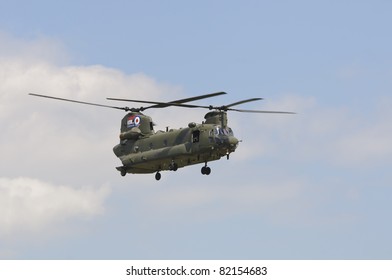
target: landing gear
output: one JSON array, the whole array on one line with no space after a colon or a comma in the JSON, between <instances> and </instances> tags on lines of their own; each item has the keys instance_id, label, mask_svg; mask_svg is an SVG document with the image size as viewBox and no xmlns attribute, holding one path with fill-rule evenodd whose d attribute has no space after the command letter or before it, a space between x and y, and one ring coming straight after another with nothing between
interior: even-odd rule
<instances>
[{"instance_id":1,"label":"landing gear","mask_svg":"<svg viewBox=\"0 0 392 280\"><path fill-rule=\"evenodd\" d=\"M125 176L127 174L127 170L126 166L120 166L115 168L120 172L121 176Z\"/></svg>"},{"instance_id":2,"label":"landing gear","mask_svg":"<svg viewBox=\"0 0 392 280\"><path fill-rule=\"evenodd\" d=\"M211 172L211 168L206 165L201 168L201 173L204 175L209 175Z\"/></svg>"},{"instance_id":3,"label":"landing gear","mask_svg":"<svg viewBox=\"0 0 392 280\"><path fill-rule=\"evenodd\" d=\"M173 171L177 171L178 169L178 164L173 161L172 161L170 165L169 166L169 170Z\"/></svg>"},{"instance_id":4,"label":"landing gear","mask_svg":"<svg viewBox=\"0 0 392 280\"><path fill-rule=\"evenodd\" d=\"M159 171L155 174L155 178L158 182L161 178L161 175Z\"/></svg>"}]
</instances>

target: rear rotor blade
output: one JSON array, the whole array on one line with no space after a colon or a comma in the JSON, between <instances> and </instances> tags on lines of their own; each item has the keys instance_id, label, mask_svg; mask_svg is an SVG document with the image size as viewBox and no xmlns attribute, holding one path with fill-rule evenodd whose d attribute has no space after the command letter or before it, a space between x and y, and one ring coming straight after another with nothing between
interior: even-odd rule
<instances>
[{"instance_id":1,"label":"rear rotor blade","mask_svg":"<svg viewBox=\"0 0 392 280\"><path fill-rule=\"evenodd\" d=\"M39 97L51 99L57 100L70 102L82 104L96 106L110 108L123 110L127 111L132 110L128 107L119 107L106 105L94 103L88 102L80 101L69 99L57 97L50 96L44 95L39 94L29 93L29 95Z\"/></svg>"}]
</instances>

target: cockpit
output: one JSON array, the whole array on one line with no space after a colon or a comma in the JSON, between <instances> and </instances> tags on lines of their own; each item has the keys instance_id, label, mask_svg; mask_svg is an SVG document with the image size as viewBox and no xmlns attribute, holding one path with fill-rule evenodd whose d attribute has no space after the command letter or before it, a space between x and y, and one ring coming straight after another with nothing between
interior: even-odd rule
<instances>
[{"instance_id":1,"label":"cockpit","mask_svg":"<svg viewBox=\"0 0 392 280\"><path fill-rule=\"evenodd\" d=\"M215 143L216 144L218 148L223 150L227 153L233 152L236 148L238 144L239 140L234 137L234 133L230 127L222 127L218 125L211 130L210 131L210 136L209 138L211 143Z\"/></svg>"},{"instance_id":2,"label":"cockpit","mask_svg":"<svg viewBox=\"0 0 392 280\"><path fill-rule=\"evenodd\" d=\"M234 134L231 128L229 127L221 128L223 127L217 126L212 130L210 132L210 136L234 136Z\"/></svg>"}]
</instances>

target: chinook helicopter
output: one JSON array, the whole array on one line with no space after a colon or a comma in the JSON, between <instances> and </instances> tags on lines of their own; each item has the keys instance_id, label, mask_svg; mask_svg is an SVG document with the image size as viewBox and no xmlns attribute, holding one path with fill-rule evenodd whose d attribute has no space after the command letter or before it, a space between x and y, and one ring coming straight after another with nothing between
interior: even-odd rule
<instances>
[{"instance_id":1,"label":"chinook helicopter","mask_svg":"<svg viewBox=\"0 0 392 280\"><path fill-rule=\"evenodd\" d=\"M194 101L226 94L226 92L218 92L167 102L162 102L116 98L106 98L112 101L135 102L139 103L152 104L146 107L133 108L112 106L32 93L28 95L82 104L117 109L129 112L121 119L120 142L113 149L114 154L121 160L123 166L115 167L123 177L128 173L136 174L155 173L155 180L161 180L161 171L169 170L174 171L186 166L202 163L201 173L208 176L211 172L211 168L206 163L217 160L223 157L229 159L229 155L237 149L239 141L234 135L233 131L228 125L227 111L232 111L250 113L296 114L292 112L251 110L237 109L231 107L246 103L261 100L263 98L252 98L221 106L204 106L189 104L184 104ZM152 118L142 113L148 109L166 108L171 106L189 108L201 108L209 110L201 124L190 122L185 128L160 130L155 132Z\"/></svg>"}]
</instances>

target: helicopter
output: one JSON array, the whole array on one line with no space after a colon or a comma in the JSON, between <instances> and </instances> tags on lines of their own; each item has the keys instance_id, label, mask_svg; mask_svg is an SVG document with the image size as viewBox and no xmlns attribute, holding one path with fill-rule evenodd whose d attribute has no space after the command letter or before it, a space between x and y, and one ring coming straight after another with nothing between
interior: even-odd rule
<instances>
[{"instance_id":1,"label":"helicopter","mask_svg":"<svg viewBox=\"0 0 392 280\"><path fill-rule=\"evenodd\" d=\"M161 180L161 171L176 171L180 168L196 164L204 164L200 171L204 175L210 175L211 169L207 163L225 157L229 159L230 154L236 150L240 141L234 136L234 132L228 125L227 111L233 111L245 113L259 113L294 114L295 112L250 110L231 108L238 105L264 99L262 98L251 98L221 106L207 106L188 104L190 102L227 94L226 92L218 92L167 102L162 102L110 97L106 100L150 104L150 106L134 108L113 106L39 94L29 93L29 95L39 97L82 104L122 110L128 113L121 120L119 142L113 149L114 154L121 160L123 165L116 167L122 177L129 173L136 174L155 173L155 180ZM169 107L200 108L208 110L201 123L190 122L185 128L160 130L154 132L154 123L151 117L142 113L148 109L161 109Z\"/></svg>"}]
</instances>

